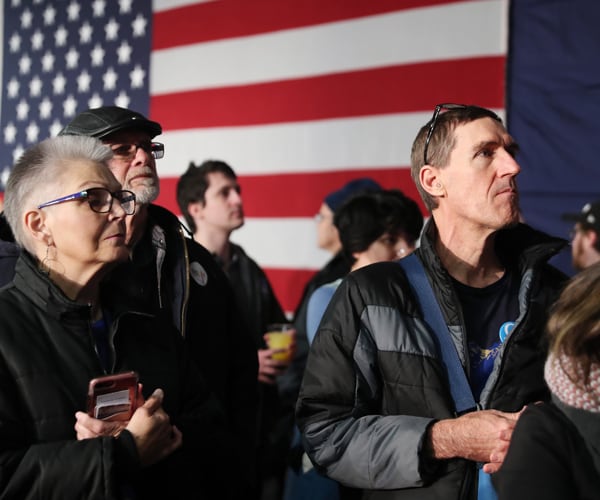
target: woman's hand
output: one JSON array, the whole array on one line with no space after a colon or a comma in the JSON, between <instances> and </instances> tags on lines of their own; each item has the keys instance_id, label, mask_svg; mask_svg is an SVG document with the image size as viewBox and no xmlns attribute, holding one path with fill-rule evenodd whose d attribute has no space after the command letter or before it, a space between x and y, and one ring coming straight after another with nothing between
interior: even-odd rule
<instances>
[{"instance_id":1,"label":"woman's hand","mask_svg":"<svg viewBox=\"0 0 600 500\"><path fill-rule=\"evenodd\" d=\"M182 445L182 434L175 426L171 425L169 416L162 407L163 395L162 389L156 389L152 395L134 413L126 428L133 436L135 441L142 466L151 465L166 457Z\"/></svg>"},{"instance_id":2,"label":"woman's hand","mask_svg":"<svg viewBox=\"0 0 600 500\"><path fill-rule=\"evenodd\" d=\"M117 437L124 428L128 430L134 438L142 466L147 466L155 463L166 457L182 445L182 434L176 427L170 424L170 418L162 407L164 392L160 389L156 389L152 395L137 408L129 422L116 422L96 419L83 412L77 412L75 427L78 440L107 436ZM138 401L144 401L140 391L138 395Z\"/></svg>"}]
</instances>

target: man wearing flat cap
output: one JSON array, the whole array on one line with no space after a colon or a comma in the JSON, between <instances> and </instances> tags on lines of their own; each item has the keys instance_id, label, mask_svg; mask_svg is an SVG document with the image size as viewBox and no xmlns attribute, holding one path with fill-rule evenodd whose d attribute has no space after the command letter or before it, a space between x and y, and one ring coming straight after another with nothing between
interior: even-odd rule
<instances>
[{"instance_id":1,"label":"man wearing flat cap","mask_svg":"<svg viewBox=\"0 0 600 500\"><path fill-rule=\"evenodd\" d=\"M185 345L226 412L226 434L220 435L215 428L215 443L194 460L195 471L206 487L207 498L242 498L244 493L255 482L255 433L257 405L257 356L253 343L240 319L228 280L211 255L205 248L185 236L183 227L176 215L153 203L159 193L159 180L155 161L164 156L164 146L153 139L163 131L160 125L135 111L115 106L105 106L84 111L66 125L59 135L80 135L96 137L109 146L114 154L109 167L124 188L135 192L137 199L136 212L128 221L128 244L131 249L131 260L111 274L112 289L136 301L141 309L154 313L160 312L169 315L185 340Z\"/></svg>"},{"instance_id":2,"label":"man wearing flat cap","mask_svg":"<svg viewBox=\"0 0 600 500\"><path fill-rule=\"evenodd\" d=\"M563 220L575 222L572 232L571 244L572 264L575 269L579 271L600 261L600 200L595 201L584 205L579 213L567 213L562 215Z\"/></svg>"}]
</instances>

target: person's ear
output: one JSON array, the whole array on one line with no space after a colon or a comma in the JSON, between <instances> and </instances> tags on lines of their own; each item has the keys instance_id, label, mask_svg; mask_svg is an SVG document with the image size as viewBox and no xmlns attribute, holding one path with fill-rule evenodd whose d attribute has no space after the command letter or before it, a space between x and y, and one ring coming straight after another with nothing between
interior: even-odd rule
<instances>
[{"instance_id":1,"label":"person's ear","mask_svg":"<svg viewBox=\"0 0 600 500\"><path fill-rule=\"evenodd\" d=\"M585 241L586 241L590 248L596 248L596 247L598 240L598 233L591 229L586 231L585 230L584 237Z\"/></svg>"},{"instance_id":2,"label":"person's ear","mask_svg":"<svg viewBox=\"0 0 600 500\"><path fill-rule=\"evenodd\" d=\"M203 213L203 206L202 202L197 201L199 202L192 202L188 203L187 208L188 213L193 220L197 220L202 217Z\"/></svg>"},{"instance_id":3,"label":"person's ear","mask_svg":"<svg viewBox=\"0 0 600 500\"><path fill-rule=\"evenodd\" d=\"M49 246L52 242L52 235L50 230L46 223L46 218L40 210L29 210L24 215L24 224L26 229L35 240L43 242L45 246Z\"/></svg>"},{"instance_id":4,"label":"person's ear","mask_svg":"<svg viewBox=\"0 0 600 500\"><path fill-rule=\"evenodd\" d=\"M425 165L421 168L419 178L421 185L426 192L432 196L436 197L443 196L444 192L444 186L440 174L438 167L433 167L429 165Z\"/></svg>"}]
</instances>

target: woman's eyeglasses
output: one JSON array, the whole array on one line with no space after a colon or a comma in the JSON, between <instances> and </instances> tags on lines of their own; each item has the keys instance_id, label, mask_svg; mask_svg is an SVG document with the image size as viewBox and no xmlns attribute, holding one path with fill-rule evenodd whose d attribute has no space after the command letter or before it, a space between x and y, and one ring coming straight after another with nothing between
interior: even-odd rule
<instances>
[{"instance_id":1,"label":"woman's eyeglasses","mask_svg":"<svg viewBox=\"0 0 600 500\"><path fill-rule=\"evenodd\" d=\"M86 199L90 207L94 212L101 213L107 213L111 211L114 198L118 201L121 207L127 215L133 215L135 211L136 197L132 191L126 190L119 190L112 192L105 188L91 188L43 203L37 207L39 209L74 200L81 199Z\"/></svg>"}]
</instances>

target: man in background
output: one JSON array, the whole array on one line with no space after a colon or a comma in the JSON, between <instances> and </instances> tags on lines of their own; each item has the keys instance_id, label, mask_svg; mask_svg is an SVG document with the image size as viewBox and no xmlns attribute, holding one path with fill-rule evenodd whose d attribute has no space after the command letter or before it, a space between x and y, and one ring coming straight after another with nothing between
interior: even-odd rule
<instances>
[{"instance_id":1,"label":"man in background","mask_svg":"<svg viewBox=\"0 0 600 500\"><path fill-rule=\"evenodd\" d=\"M180 178L177 185L177 200L182 214L196 241L208 249L230 279L240 309L258 353L259 365L258 377L260 393L258 439L259 490L244 498L259 498L263 500L277 500L281 498L285 468L285 458L292 430L293 405L285 402L280 396L279 378L287 368L288 362L275 359L273 350L266 347L264 336L269 324L287 322L286 317L263 270L241 247L230 240L231 234L244 224L244 213L240 187L234 170L225 162L218 160L208 160L197 166L192 163Z\"/></svg>"},{"instance_id":2,"label":"man in background","mask_svg":"<svg viewBox=\"0 0 600 500\"><path fill-rule=\"evenodd\" d=\"M575 224L572 231L571 244L572 265L576 271L580 271L594 264L600 260L600 200L595 201L584 205L579 213L567 213L562 216L563 220L574 222Z\"/></svg>"}]
</instances>

